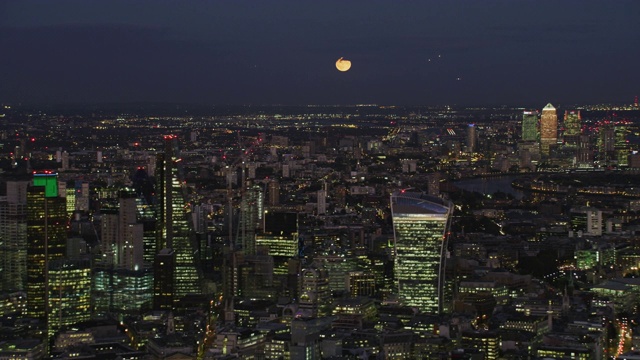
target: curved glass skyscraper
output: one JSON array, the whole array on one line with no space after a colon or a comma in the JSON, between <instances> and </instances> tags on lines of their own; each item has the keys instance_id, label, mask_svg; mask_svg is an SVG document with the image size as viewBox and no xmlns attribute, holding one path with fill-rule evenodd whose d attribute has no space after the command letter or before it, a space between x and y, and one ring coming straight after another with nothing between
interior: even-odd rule
<instances>
[{"instance_id":1,"label":"curved glass skyscraper","mask_svg":"<svg viewBox=\"0 0 640 360\"><path fill-rule=\"evenodd\" d=\"M443 307L443 298L446 242L453 210L453 204L440 198L409 190L401 190L391 195L391 207L393 220L395 253L394 268L395 279L399 296L405 305L419 308L423 313L434 314L442 313Z\"/></svg>"}]
</instances>

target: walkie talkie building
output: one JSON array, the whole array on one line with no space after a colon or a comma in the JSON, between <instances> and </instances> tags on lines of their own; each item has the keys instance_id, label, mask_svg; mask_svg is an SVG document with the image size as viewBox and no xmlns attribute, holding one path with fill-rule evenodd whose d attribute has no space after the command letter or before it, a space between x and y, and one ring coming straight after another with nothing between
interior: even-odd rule
<instances>
[{"instance_id":1,"label":"walkie talkie building","mask_svg":"<svg viewBox=\"0 0 640 360\"><path fill-rule=\"evenodd\" d=\"M404 305L418 308L421 312L429 314L440 314L443 309L443 297L445 282L445 267L447 234L449 230L453 206L451 202L419 192L407 190L401 190L391 195L391 207L393 220L395 257L394 264L394 273L399 297Z\"/></svg>"}]
</instances>

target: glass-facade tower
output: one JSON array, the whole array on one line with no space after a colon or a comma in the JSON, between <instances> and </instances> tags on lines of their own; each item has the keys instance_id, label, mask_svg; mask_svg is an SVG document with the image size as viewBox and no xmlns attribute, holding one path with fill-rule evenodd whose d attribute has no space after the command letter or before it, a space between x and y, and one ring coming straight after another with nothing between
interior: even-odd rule
<instances>
[{"instance_id":1,"label":"glass-facade tower","mask_svg":"<svg viewBox=\"0 0 640 360\"><path fill-rule=\"evenodd\" d=\"M165 144L165 152L157 155L156 172L156 220L157 250L164 249L173 249L175 256L174 286L176 300L188 294L200 294L200 277L194 254L195 252L189 218L185 204L182 184L179 178L179 172L178 163L182 160L178 157L177 142L177 136L167 134L164 138Z\"/></svg>"},{"instance_id":2,"label":"glass-facade tower","mask_svg":"<svg viewBox=\"0 0 640 360\"><path fill-rule=\"evenodd\" d=\"M524 111L522 119L522 141L538 141L538 115L536 111Z\"/></svg>"},{"instance_id":3,"label":"glass-facade tower","mask_svg":"<svg viewBox=\"0 0 640 360\"><path fill-rule=\"evenodd\" d=\"M563 123L564 132L563 135L565 144L573 146L577 146L581 132L581 115L579 110L566 110L565 113Z\"/></svg>"},{"instance_id":4,"label":"glass-facade tower","mask_svg":"<svg viewBox=\"0 0 640 360\"><path fill-rule=\"evenodd\" d=\"M26 210L26 192L29 182L25 180L21 181L8 181L6 186L7 196L0 196L0 292L6 292L21 291L25 290L27 281L27 233Z\"/></svg>"},{"instance_id":5,"label":"glass-facade tower","mask_svg":"<svg viewBox=\"0 0 640 360\"><path fill-rule=\"evenodd\" d=\"M393 220L395 257L394 262L394 272L398 295L406 306L416 307L426 314L438 314L442 312L445 304L443 298L447 234L450 226L450 220L453 209L452 203L437 197L426 195L420 192L402 190L394 193L391 197L391 207Z\"/></svg>"},{"instance_id":6,"label":"glass-facade tower","mask_svg":"<svg viewBox=\"0 0 640 360\"><path fill-rule=\"evenodd\" d=\"M45 319L47 312L46 308L48 291L48 265L50 261L64 258L66 251L67 225L67 212L65 199L58 196L57 179L56 174L34 174L34 186L28 189L27 194L27 297L28 301L27 316L36 318Z\"/></svg>"},{"instance_id":7,"label":"glass-facade tower","mask_svg":"<svg viewBox=\"0 0 640 360\"><path fill-rule=\"evenodd\" d=\"M544 155L549 155L550 151L550 147L554 146L557 142L558 136L558 128L557 113L555 107L549 103L542 110L540 122L540 141L541 153Z\"/></svg>"},{"instance_id":8,"label":"glass-facade tower","mask_svg":"<svg viewBox=\"0 0 640 360\"><path fill-rule=\"evenodd\" d=\"M91 271L90 260L71 260L59 259L49 263L49 283L48 296L49 310L47 314L48 335L51 337L60 329L65 326L75 325L81 322L90 320L91 314Z\"/></svg>"}]
</instances>

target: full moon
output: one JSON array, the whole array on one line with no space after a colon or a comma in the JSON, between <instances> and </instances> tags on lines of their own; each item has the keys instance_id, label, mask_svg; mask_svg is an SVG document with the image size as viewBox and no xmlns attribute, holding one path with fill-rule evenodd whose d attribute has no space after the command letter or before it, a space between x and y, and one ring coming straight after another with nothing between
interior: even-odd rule
<instances>
[{"instance_id":1,"label":"full moon","mask_svg":"<svg viewBox=\"0 0 640 360\"><path fill-rule=\"evenodd\" d=\"M336 67L339 71L344 72L348 71L349 70L351 66L351 62L348 60L346 60L341 57L336 62Z\"/></svg>"}]
</instances>

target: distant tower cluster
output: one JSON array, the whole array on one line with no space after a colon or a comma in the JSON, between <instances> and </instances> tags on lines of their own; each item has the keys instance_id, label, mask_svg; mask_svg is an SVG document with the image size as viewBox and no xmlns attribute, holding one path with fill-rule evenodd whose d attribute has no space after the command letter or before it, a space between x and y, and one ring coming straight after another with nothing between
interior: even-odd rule
<instances>
[{"instance_id":1,"label":"distant tower cluster","mask_svg":"<svg viewBox=\"0 0 640 360\"><path fill-rule=\"evenodd\" d=\"M541 116L540 125L540 145L542 154L548 156L550 153L550 148L554 146L557 142L558 136L558 125L556 109L553 105L549 103L543 108Z\"/></svg>"}]
</instances>

